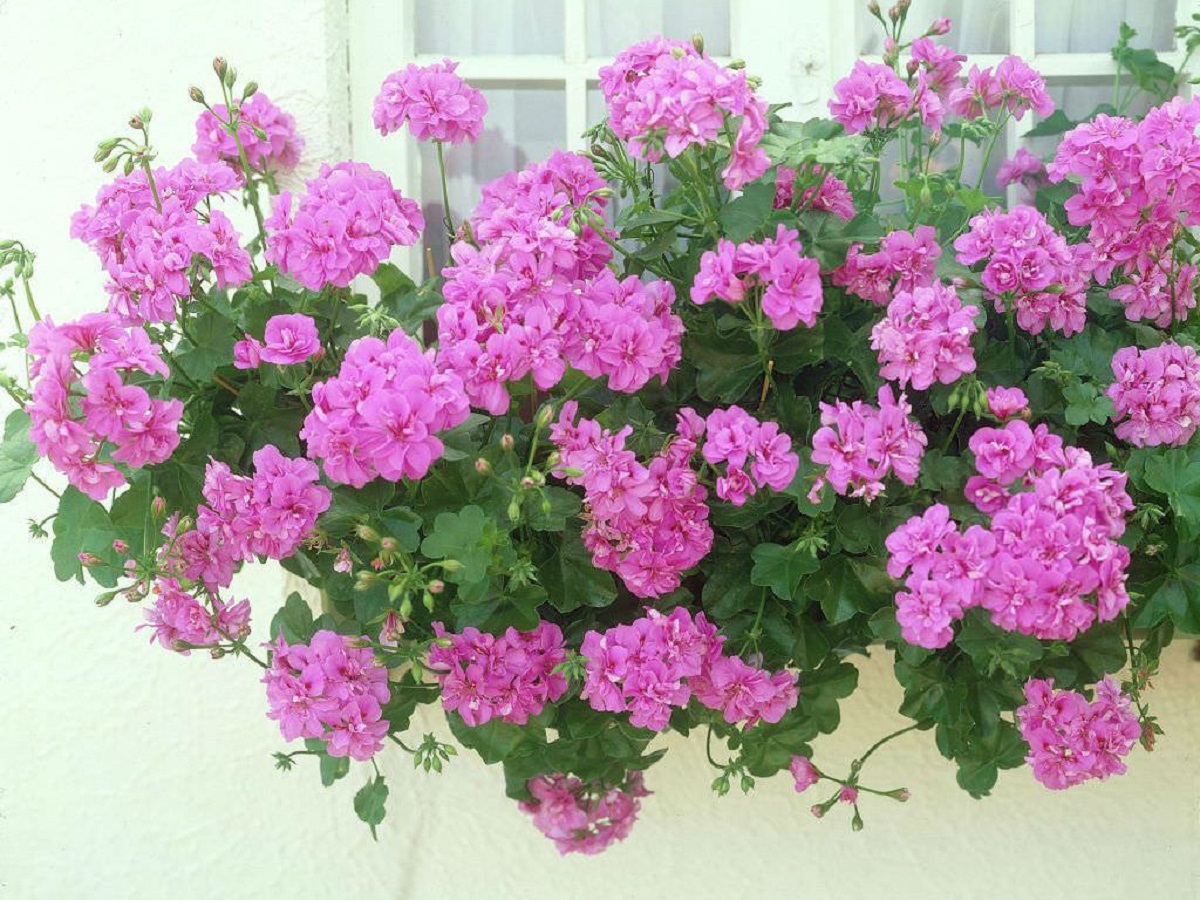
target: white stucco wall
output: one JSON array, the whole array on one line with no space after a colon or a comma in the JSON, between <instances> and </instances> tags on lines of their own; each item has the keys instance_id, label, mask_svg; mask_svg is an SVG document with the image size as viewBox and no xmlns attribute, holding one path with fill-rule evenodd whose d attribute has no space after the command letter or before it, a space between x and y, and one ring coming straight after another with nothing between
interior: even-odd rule
<instances>
[{"instance_id":1,"label":"white stucco wall","mask_svg":"<svg viewBox=\"0 0 1200 900\"><path fill-rule=\"evenodd\" d=\"M1200 764L1199 665L1190 659L1191 643L1173 647L1152 701L1168 733L1152 755L1134 751L1128 776L1058 794L1045 791L1023 770L1004 774L993 798L979 803L962 793L926 735L908 735L872 761L872 783L910 786L911 803L866 802L867 830L854 835L839 810L820 823L808 815L812 795L796 796L781 778L750 795L715 799L700 744L678 742L647 778L654 791L630 840L596 859L562 859L503 795L501 773L460 755L441 778L416 774L401 754L382 755L393 795L377 845L354 816L350 804L363 772L326 791L304 759L290 775L273 771L270 753L283 747L251 665L168 654L133 632L141 611L118 602L103 611L91 605L92 591L53 580L46 545L28 541L23 520L50 511L44 497L34 492L0 511L0 710L0 899L255 898L350 895L359 898L513 898L793 896L827 898L884 896L977 898L1189 897L1198 891ZM0 85L4 126L0 171L0 236L19 236L40 253L37 291L43 310L64 319L102 305L99 271L87 249L67 239L69 214L92 197L103 176L89 161L96 140L119 132L130 112L145 103L155 111L154 132L166 163L187 152L195 106L185 98L189 83L208 84L210 58L222 52L300 120L313 159L345 152L345 96L337 5L320 0L228 0L94 3L0 0ZM863 688L844 708L843 730L818 746L818 760L842 764L896 724L899 693L882 655L864 663ZM281 594L279 573L260 567L240 580L263 628Z\"/></svg>"}]
</instances>

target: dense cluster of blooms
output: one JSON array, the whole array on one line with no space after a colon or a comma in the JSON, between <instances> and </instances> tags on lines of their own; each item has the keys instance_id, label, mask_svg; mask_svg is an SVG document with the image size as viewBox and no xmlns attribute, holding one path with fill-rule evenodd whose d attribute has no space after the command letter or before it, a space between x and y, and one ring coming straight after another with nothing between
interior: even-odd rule
<instances>
[{"instance_id":1,"label":"dense cluster of blooms","mask_svg":"<svg viewBox=\"0 0 1200 900\"><path fill-rule=\"evenodd\" d=\"M406 123L417 140L456 144L475 141L481 132L488 105L481 92L469 86L456 73L458 62L447 60L422 67L412 64L387 76L374 102L373 123L383 135L398 130Z\"/></svg>"},{"instance_id":2,"label":"dense cluster of blooms","mask_svg":"<svg viewBox=\"0 0 1200 900\"><path fill-rule=\"evenodd\" d=\"M781 331L793 330L801 322L813 328L823 303L819 266L815 259L803 256L797 232L780 224L774 239L736 244L721 238L715 250L706 251L701 257L700 266L690 291L691 300L700 306L718 297L728 303L740 303L752 297L754 288L761 288L760 307L775 328Z\"/></svg>"},{"instance_id":3,"label":"dense cluster of blooms","mask_svg":"<svg viewBox=\"0 0 1200 900\"><path fill-rule=\"evenodd\" d=\"M600 86L609 111L608 124L615 135L626 142L631 155L656 162L665 154L673 159L691 145L704 145L716 140L731 118L741 117L732 143L729 162L722 174L725 186L733 191L762 176L771 163L759 144L767 128L767 103L756 96L748 83L745 71L721 67L692 44L659 37L633 45L618 55L612 65L599 69Z\"/></svg>"},{"instance_id":4,"label":"dense cluster of blooms","mask_svg":"<svg viewBox=\"0 0 1200 900\"><path fill-rule=\"evenodd\" d=\"M1008 114L1019 120L1030 110L1042 117L1047 117L1055 110L1055 104L1048 94L1043 77L1017 56L1010 55L1004 58L993 71L990 67L982 69L972 65L965 84L951 92L948 103L949 110L968 119L978 118L995 109L1006 108Z\"/></svg>"},{"instance_id":5,"label":"dense cluster of blooms","mask_svg":"<svg viewBox=\"0 0 1200 900\"><path fill-rule=\"evenodd\" d=\"M974 322L979 309L973 306L964 306L954 288L935 281L931 286L898 291L888 305L886 316L873 327L871 334L871 348L877 351L883 378L897 381L902 388L911 384L915 390L925 390L935 383L951 384L963 375L975 371L976 363L971 338L978 328Z\"/></svg>"},{"instance_id":6,"label":"dense cluster of blooms","mask_svg":"<svg viewBox=\"0 0 1200 900\"><path fill-rule=\"evenodd\" d=\"M303 314L284 314L271 317L265 327L264 338L261 342L249 335L233 345L234 366L243 369L257 369L263 362L284 365L296 365L318 356L323 352L316 324L312 318Z\"/></svg>"},{"instance_id":7,"label":"dense cluster of blooms","mask_svg":"<svg viewBox=\"0 0 1200 900\"><path fill-rule=\"evenodd\" d=\"M996 626L1047 640L1072 640L1096 621L1112 621L1130 601L1124 585L1131 553L1117 541L1125 529L1125 513L1134 507L1125 489L1126 477L1107 464L1095 465L1087 451L1067 446L1040 424L1036 431L1019 418L1000 428L980 428L969 440L979 474L967 481L966 496L992 518L988 527L973 525L960 533L944 504L936 504L895 529L886 541L890 576L905 579L905 590L896 594L897 618L906 641L927 648L945 647L953 637L952 624L974 605L986 609Z\"/></svg>"},{"instance_id":8,"label":"dense cluster of blooms","mask_svg":"<svg viewBox=\"0 0 1200 900\"><path fill-rule=\"evenodd\" d=\"M884 490L883 479L892 473L905 485L915 484L928 438L917 421L911 417L912 409L903 393L896 399L889 385L878 390L878 408L857 400L849 404L838 399L834 404L821 402L821 426L813 435L812 462L825 468L815 481L809 493L811 502L818 503L821 490L827 482L838 494L872 500Z\"/></svg>"},{"instance_id":9,"label":"dense cluster of blooms","mask_svg":"<svg viewBox=\"0 0 1200 900\"><path fill-rule=\"evenodd\" d=\"M1141 733L1139 718L1131 707L1130 698L1122 693L1118 682L1110 675L1095 685L1095 699L1089 702L1080 692L1054 689L1053 679L1033 679L1026 683L1024 690L1027 703L1016 710L1016 715L1022 737L1029 746L1030 752L1026 759L1038 781L1052 790L1062 790L1092 779L1106 780L1110 775L1126 772L1122 758L1129 752Z\"/></svg>"},{"instance_id":10,"label":"dense cluster of blooms","mask_svg":"<svg viewBox=\"0 0 1200 900\"><path fill-rule=\"evenodd\" d=\"M317 176L306 183L306 193L297 200L286 190L274 199L272 215L264 222L267 230L266 258L311 291L318 291L329 285L346 288L357 275L370 274L389 257L393 247L414 245L426 223L416 202L403 197L387 176L362 163L348 162L322 165Z\"/></svg>"},{"instance_id":11,"label":"dense cluster of blooms","mask_svg":"<svg viewBox=\"0 0 1200 900\"><path fill-rule=\"evenodd\" d=\"M387 668L376 661L372 647L358 644L357 639L326 630L315 632L308 644L290 644L281 636L271 643L271 665L264 675L270 718L278 721L284 739L315 738L325 741L325 751L331 756L367 760L380 750L388 730L388 721L382 718L382 709L390 699Z\"/></svg>"},{"instance_id":12,"label":"dense cluster of blooms","mask_svg":"<svg viewBox=\"0 0 1200 900\"><path fill-rule=\"evenodd\" d=\"M576 852L591 855L599 853L616 841L623 840L630 832L640 809L639 799L648 795L641 771L628 772L622 785L606 786L594 783L584 783L579 778L559 773L538 776L529 780L527 787L533 799L519 803L520 810L531 815L538 830L553 841L561 854Z\"/></svg>"},{"instance_id":13,"label":"dense cluster of blooms","mask_svg":"<svg viewBox=\"0 0 1200 900\"><path fill-rule=\"evenodd\" d=\"M312 386L313 409L306 418L299 436L307 442L308 457L321 460L327 478L359 488L378 476L392 481L420 479L445 450L436 434L461 424L470 412L461 381L456 374L442 370L431 350L426 351L401 329L394 330L386 341L370 336L357 339L348 347L337 375Z\"/></svg>"},{"instance_id":14,"label":"dense cluster of blooms","mask_svg":"<svg viewBox=\"0 0 1200 900\"><path fill-rule=\"evenodd\" d=\"M689 407L681 411L681 422L688 426L683 435L694 440L704 435L702 457L712 466L725 465L725 470L716 480L716 492L718 497L740 506L761 487L783 492L790 486L799 466L799 458L791 449L791 437L781 432L776 422L761 422L737 405L724 409L716 409L703 421ZM750 471L748 475L745 468L748 462Z\"/></svg>"},{"instance_id":15,"label":"dense cluster of blooms","mask_svg":"<svg viewBox=\"0 0 1200 900\"><path fill-rule=\"evenodd\" d=\"M722 654L723 638L700 612L693 617L684 607L676 607L668 616L649 608L643 618L599 632L588 631L579 650L587 661L585 682L580 696L598 711L631 712L630 724L659 731L666 728L673 709L686 706L691 698L712 709L720 710L727 723L745 722L748 728L761 721L776 722L798 702L797 676L784 670L773 674L745 663L741 658Z\"/></svg>"},{"instance_id":16,"label":"dense cluster of blooms","mask_svg":"<svg viewBox=\"0 0 1200 900\"><path fill-rule=\"evenodd\" d=\"M556 625L543 621L533 630L521 632L509 627L503 635L493 635L468 627L461 633L448 633L441 622L432 623L435 639L428 653L428 664L440 686L443 708L458 712L468 726L481 725L494 718L520 726L542 711L546 703L559 700L569 687L566 676L553 670L566 659L561 630Z\"/></svg>"},{"instance_id":17,"label":"dense cluster of blooms","mask_svg":"<svg viewBox=\"0 0 1200 900\"><path fill-rule=\"evenodd\" d=\"M891 232L884 237L877 253L862 254L863 244L855 243L849 247L844 264L832 272L832 283L843 288L849 293L880 306L888 304L896 292L931 286L935 282L937 262L942 253L934 227L922 225L910 232L898 230Z\"/></svg>"},{"instance_id":18,"label":"dense cluster of blooms","mask_svg":"<svg viewBox=\"0 0 1200 900\"><path fill-rule=\"evenodd\" d=\"M229 109L225 104L217 104L201 113L196 122L196 140L191 149L200 163L227 163L234 167L240 177L240 165L242 152L250 168L260 171L289 171L298 164L304 145L303 139L296 131L294 118L280 109L260 91L237 105L237 124L235 136Z\"/></svg>"},{"instance_id":19,"label":"dense cluster of blooms","mask_svg":"<svg viewBox=\"0 0 1200 900\"><path fill-rule=\"evenodd\" d=\"M1023 147L1017 150L1014 156L1002 162L996 174L996 185L1003 188L1016 184L1023 186L1030 192L1048 182L1048 175L1044 161Z\"/></svg>"},{"instance_id":20,"label":"dense cluster of blooms","mask_svg":"<svg viewBox=\"0 0 1200 900\"><path fill-rule=\"evenodd\" d=\"M855 212L852 196L846 183L818 165L811 166L803 177L794 169L781 165L777 169L775 186L776 194L773 203L773 209L809 209L829 212L846 221L853 219ZM808 185L797 191L797 181Z\"/></svg>"},{"instance_id":21,"label":"dense cluster of blooms","mask_svg":"<svg viewBox=\"0 0 1200 900\"><path fill-rule=\"evenodd\" d=\"M231 192L238 186L238 177L230 167L221 163L203 164L187 158L171 169L159 168L153 171L153 186L145 170L139 169L99 189L95 207L85 205L72 217L71 236L87 243L97 253L108 276L109 309L130 324L175 321L177 305L191 296L197 258L210 269L218 287L239 286L251 277L250 258L229 218L220 209L200 209L205 200Z\"/></svg>"},{"instance_id":22,"label":"dense cluster of blooms","mask_svg":"<svg viewBox=\"0 0 1200 900\"><path fill-rule=\"evenodd\" d=\"M843 125L848 133L857 133L869 130L894 128L915 115L924 126L936 132L940 129L946 113L942 99L933 87L927 69L919 67L915 90L898 75L892 67L881 63L872 63L861 59L856 61L850 74L839 80L834 86L834 97L828 104L832 118Z\"/></svg>"},{"instance_id":23,"label":"dense cluster of blooms","mask_svg":"<svg viewBox=\"0 0 1200 900\"><path fill-rule=\"evenodd\" d=\"M178 425L185 405L178 399L153 399L145 387L131 382L138 375L169 377L169 368L161 358L161 347L152 341L143 327L124 325L121 317L110 313L93 313L58 327L49 318L31 327L27 351L30 359L31 399L26 408L31 420L30 438L40 453L79 490L96 500L104 500L112 490L126 485L126 478L107 457L135 468L165 461L179 444ZM79 370L86 360L86 371Z\"/></svg>"},{"instance_id":24,"label":"dense cluster of blooms","mask_svg":"<svg viewBox=\"0 0 1200 900\"><path fill-rule=\"evenodd\" d=\"M1113 357L1111 365L1115 380L1107 392L1114 405L1117 437L1139 447L1164 445L1185 446L1200 426L1200 360L1194 347L1168 342L1157 347L1144 350L1134 347L1121 348Z\"/></svg>"},{"instance_id":25,"label":"dense cluster of blooms","mask_svg":"<svg viewBox=\"0 0 1200 900\"><path fill-rule=\"evenodd\" d=\"M154 606L145 610L146 623L138 627L154 629L150 640L159 642L164 648L189 656L191 647L212 647L225 640L241 641L250 633L250 605L248 599L229 605L214 594L209 596L211 609L205 607L195 595L184 590L176 578L164 577L156 580L152 589L156 597Z\"/></svg>"}]
</instances>

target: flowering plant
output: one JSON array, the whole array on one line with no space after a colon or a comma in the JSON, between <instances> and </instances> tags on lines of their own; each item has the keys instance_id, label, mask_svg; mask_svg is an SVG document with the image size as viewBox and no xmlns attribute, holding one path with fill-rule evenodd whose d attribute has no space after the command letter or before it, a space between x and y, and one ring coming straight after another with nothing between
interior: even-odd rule
<instances>
[{"instance_id":1,"label":"flowering plant","mask_svg":"<svg viewBox=\"0 0 1200 900\"><path fill-rule=\"evenodd\" d=\"M34 256L19 241L0 242L25 373L2 384L15 403L0 446L0 501L35 481L56 495L51 552L56 573L144 605L149 636L171 652L247 658L262 667L267 713L300 749L276 755L281 769L314 755L325 785L348 775L352 760L372 764L354 809L375 830L389 792L374 758L390 743L437 772L456 750L433 735L406 737L416 707L440 702L456 742L503 768L508 792L561 851L597 852L630 832L660 732L704 730L718 794L787 770L799 792L829 782L816 816L845 803L858 829L863 794L907 800L906 789L870 785L864 765L880 745L906 730L930 731L972 795L988 794L1000 770L1026 763L1055 790L1123 771L1130 748L1162 733L1144 698L1162 649L1177 631L1200 632L1200 452L1189 445L1200 420L1200 368L1192 310L1200 217L1200 103L1171 98L1179 76L1122 33L1113 103L1078 124L1056 110L1040 76L1015 56L982 71L940 42L948 20L906 40L907 1L884 13L870 5L888 35L883 62L860 61L835 87L830 120L785 121L741 67L718 65L694 42L654 39L632 46L598 74L609 112L585 154L559 153L491 183L465 220L443 211L451 258L419 284L388 261L395 247L414 245L432 222L381 173L360 162L325 163L303 186L281 191L304 150L293 119L218 58L219 103L199 90L194 158L156 167L147 110L96 153L113 180L72 220L72 233L96 251L107 278L105 309L61 324L39 314L30 287ZM390 74L375 103L374 126L451 147L479 137L487 103L447 62ZM858 682L853 657L881 643L893 651L910 727L882 738L840 773L814 763L814 741L839 726L839 704ZM269 617L229 593L237 569L273 558L321 592L319 615L296 593ZM1003 164L998 185L1029 196L1006 207L985 178L1009 118L1040 117L1033 135L1064 135L1048 166L1025 150ZM68 483L62 491L33 471L41 457ZM23 330L17 284L35 321Z\"/></svg>"}]
</instances>

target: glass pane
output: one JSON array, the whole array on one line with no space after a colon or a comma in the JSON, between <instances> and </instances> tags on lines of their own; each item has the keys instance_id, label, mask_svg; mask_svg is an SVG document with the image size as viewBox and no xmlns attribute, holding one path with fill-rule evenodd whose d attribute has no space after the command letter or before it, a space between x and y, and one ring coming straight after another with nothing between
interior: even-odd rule
<instances>
[{"instance_id":1,"label":"glass pane","mask_svg":"<svg viewBox=\"0 0 1200 900\"><path fill-rule=\"evenodd\" d=\"M686 40L698 32L704 36L707 53L716 56L729 56L730 52L730 0L617 0L586 0L587 54L592 57L611 58L630 45L656 35Z\"/></svg>"},{"instance_id":2,"label":"glass pane","mask_svg":"<svg viewBox=\"0 0 1200 900\"><path fill-rule=\"evenodd\" d=\"M476 143L445 147L448 190L453 221L459 224L479 202L481 186L511 171L545 158L556 149L565 147L565 94L559 86L542 88L481 88L489 105L484 130ZM436 152L432 143L424 142L420 145L421 161L421 204L426 221L425 246L432 251L439 271L446 259L447 245L441 222L444 211Z\"/></svg>"},{"instance_id":3,"label":"glass pane","mask_svg":"<svg viewBox=\"0 0 1200 900\"><path fill-rule=\"evenodd\" d=\"M937 40L962 53L1007 54L1009 49L1009 36L1011 0L913 0L906 22L905 32L902 39L911 40L941 16L950 18L952 25L950 33ZM882 54L884 34L879 22L866 11L865 4L860 4L857 16L857 31L859 51L863 56L878 56ZM886 17L889 3L881 2Z\"/></svg>"},{"instance_id":4,"label":"glass pane","mask_svg":"<svg viewBox=\"0 0 1200 900\"><path fill-rule=\"evenodd\" d=\"M564 44L564 8L560 0L416 0L416 48L419 53L461 57L475 55L522 55L533 54L562 56Z\"/></svg>"},{"instance_id":5,"label":"glass pane","mask_svg":"<svg viewBox=\"0 0 1200 900\"><path fill-rule=\"evenodd\" d=\"M1116 42L1120 22L1127 22L1140 33L1133 43L1134 47L1168 51L1173 48L1176 0L1069 0L1069 2L1038 3L1036 7L1036 44L1039 53L1060 52L1107 52Z\"/></svg>"}]
</instances>

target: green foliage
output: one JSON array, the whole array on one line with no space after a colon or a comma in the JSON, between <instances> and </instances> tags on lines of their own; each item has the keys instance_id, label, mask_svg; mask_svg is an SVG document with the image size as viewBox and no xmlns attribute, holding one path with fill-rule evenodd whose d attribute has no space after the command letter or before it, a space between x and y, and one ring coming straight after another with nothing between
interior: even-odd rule
<instances>
[{"instance_id":1,"label":"green foliage","mask_svg":"<svg viewBox=\"0 0 1200 900\"><path fill-rule=\"evenodd\" d=\"M24 410L15 410L6 417L4 428L3 443L0 443L0 503L6 503L12 500L24 487L31 474L38 457L36 447L29 439L30 417Z\"/></svg>"},{"instance_id":2,"label":"green foliage","mask_svg":"<svg viewBox=\"0 0 1200 900\"><path fill-rule=\"evenodd\" d=\"M386 803L389 792L383 776L377 774L358 791L354 798L354 808L358 817L369 826L373 839L378 840L376 828L384 819L386 815Z\"/></svg>"}]
</instances>

